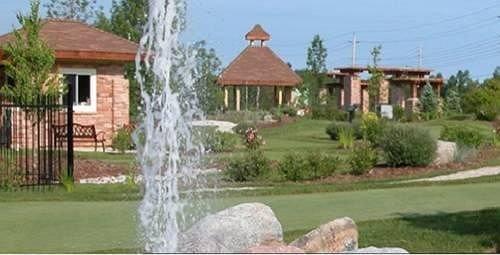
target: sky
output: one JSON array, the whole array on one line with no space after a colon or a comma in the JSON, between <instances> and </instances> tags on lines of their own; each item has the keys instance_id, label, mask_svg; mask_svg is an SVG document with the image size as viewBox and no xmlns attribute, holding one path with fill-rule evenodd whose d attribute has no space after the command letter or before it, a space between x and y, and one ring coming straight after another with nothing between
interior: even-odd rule
<instances>
[{"instance_id":1,"label":"sky","mask_svg":"<svg viewBox=\"0 0 500 255\"><path fill-rule=\"evenodd\" d=\"M378 45L382 45L381 66L418 66L420 58L423 67L431 68L448 76L460 70L469 69L475 79L483 79L489 77L496 66L500 66L500 0L441 0L437 1L369 0L344 1L320 0L187 0L189 8L188 15L188 29L184 37L190 42L205 40L210 48L214 48L225 66L248 45L243 36L256 24L261 24L272 37L268 44L275 52L296 69L304 68L306 64L306 51L314 35L319 34L323 39L328 52L327 69L351 65L353 32L358 39L356 59L357 65L365 65L371 63L370 49ZM0 0L0 34L9 32L16 23L15 13L29 9L29 0ZM98 4L103 5L107 11L111 5L111 0L98 0Z\"/></svg>"}]
</instances>

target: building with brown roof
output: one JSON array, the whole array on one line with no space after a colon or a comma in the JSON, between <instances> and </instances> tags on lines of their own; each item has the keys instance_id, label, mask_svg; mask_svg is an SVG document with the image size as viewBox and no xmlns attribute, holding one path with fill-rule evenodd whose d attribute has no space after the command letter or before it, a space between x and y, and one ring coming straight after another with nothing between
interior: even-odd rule
<instances>
[{"instance_id":1,"label":"building with brown roof","mask_svg":"<svg viewBox=\"0 0 500 255\"><path fill-rule=\"evenodd\" d=\"M413 111L418 103L422 88L425 84L430 83L433 87L439 97L441 88L444 82L443 78L432 78L430 75L433 70L425 68L397 67L377 67L385 75L380 85L379 100L378 104L383 104L398 105L407 109L407 111ZM364 112L368 111L370 103L368 91L368 81L361 79L360 74L364 72L369 72L369 67L353 66L348 67L340 67L327 75L335 79L335 82L329 84L330 93L338 98L338 104L340 108L347 108L356 105Z\"/></svg>"},{"instance_id":2,"label":"building with brown roof","mask_svg":"<svg viewBox=\"0 0 500 255\"><path fill-rule=\"evenodd\" d=\"M261 89L272 89L274 93L275 105L289 104L291 100L292 89L302 83L302 79L293 71L289 65L285 62L266 45L266 42L270 40L271 36L259 25L255 25L253 29L246 34L245 38L250 44L241 52L219 76L217 81L219 85L223 87L225 96L224 101L225 108L229 109L229 90L233 90L234 106L237 111L241 111L241 88L245 88L245 107L248 109L249 104L248 99L250 94L249 87L256 92L249 97L255 98L255 107L259 108L259 100L262 96Z\"/></svg>"},{"instance_id":3,"label":"building with brown roof","mask_svg":"<svg viewBox=\"0 0 500 255\"><path fill-rule=\"evenodd\" d=\"M129 82L124 76L124 65L134 61L138 47L135 43L115 35L76 21L62 20L45 20L39 35L55 52L56 62L53 72L65 77L67 83L74 92L74 122L83 125L95 125L96 131L103 133L108 146L116 129L129 123ZM13 34L0 35L0 48L10 42L14 38ZM77 144L77 146L86 146L86 144Z\"/></svg>"}]
</instances>

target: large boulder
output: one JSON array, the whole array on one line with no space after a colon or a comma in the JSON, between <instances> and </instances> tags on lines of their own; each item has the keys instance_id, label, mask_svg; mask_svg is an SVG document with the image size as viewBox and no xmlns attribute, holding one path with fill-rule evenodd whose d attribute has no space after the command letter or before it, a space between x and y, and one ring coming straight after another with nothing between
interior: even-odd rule
<instances>
[{"instance_id":1,"label":"large boulder","mask_svg":"<svg viewBox=\"0 0 500 255\"><path fill-rule=\"evenodd\" d=\"M380 248L374 247L372 246L370 247L359 249L352 251L347 252L347 253L368 254L408 254L409 252L404 249L400 248L387 248L389 247Z\"/></svg>"},{"instance_id":2,"label":"large boulder","mask_svg":"<svg viewBox=\"0 0 500 255\"><path fill-rule=\"evenodd\" d=\"M328 253L352 251L358 248L358 233L356 223L350 218L344 217L325 224L294 241L290 245L297 247L303 250L307 253Z\"/></svg>"},{"instance_id":3,"label":"large boulder","mask_svg":"<svg viewBox=\"0 0 500 255\"><path fill-rule=\"evenodd\" d=\"M305 253L303 250L294 246L287 245L281 242L275 241L273 241L253 247L252 247L243 251L243 253L247 253L266 254L275 254L280 253L278 254L291 253L296 254Z\"/></svg>"},{"instance_id":4,"label":"large boulder","mask_svg":"<svg viewBox=\"0 0 500 255\"><path fill-rule=\"evenodd\" d=\"M436 159L434 160L434 164L437 165L442 165L450 163L454 161L456 153L457 153L457 144L453 142L441 141L439 140L437 143Z\"/></svg>"},{"instance_id":5,"label":"large boulder","mask_svg":"<svg viewBox=\"0 0 500 255\"><path fill-rule=\"evenodd\" d=\"M207 216L195 224L180 236L179 252L186 253L234 253L241 252L252 247L271 241L283 241L283 235L282 227L271 208L263 204L257 203L245 203L224 210L212 215Z\"/></svg>"}]
</instances>

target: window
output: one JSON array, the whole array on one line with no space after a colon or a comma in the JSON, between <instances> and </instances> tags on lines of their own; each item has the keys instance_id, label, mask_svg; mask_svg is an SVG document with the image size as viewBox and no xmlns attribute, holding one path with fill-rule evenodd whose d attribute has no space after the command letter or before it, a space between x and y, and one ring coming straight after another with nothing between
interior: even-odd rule
<instances>
[{"instance_id":1,"label":"window","mask_svg":"<svg viewBox=\"0 0 500 255\"><path fill-rule=\"evenodd\" d=\"M73 103L75 113L76 112L96 112L96 73L95 69L78 69L64 68L60 70L60 71L67 85L73 89L69 90L72 91ZM63 97L63 101L66 105L68 99L67 95Z\"/></svg>"}]
</instances>

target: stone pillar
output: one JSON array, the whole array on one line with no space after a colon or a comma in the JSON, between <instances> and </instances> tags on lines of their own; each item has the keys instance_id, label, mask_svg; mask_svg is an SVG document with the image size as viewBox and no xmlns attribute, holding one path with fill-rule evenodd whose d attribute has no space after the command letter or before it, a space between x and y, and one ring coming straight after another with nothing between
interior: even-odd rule
<instances>
[{"instance_id":1,"label":"stone pillar","mask_svg":"<svg viewBox=\"0 0 500 255\"><path fill-rule=\"evenodd\" d=\"M241 110L240 106L241 100L241 94L240 87L236 87L236 111L240 112L239 111Z\"/></svg>"},{"instance_id":2,"label":"stone pillar","mask_svg":"<svg viewBox=\"0 0 500 255\"><path fill-rule=\"evenodd\" d=\"M384 78L381 82L379 90L379 104L389 104L389 81L385 79Z\"/></svg>"},{"instance_id":3,"label":"stone pillar","mask_svg":"<svg viewBox=\"0 0 500 255\"><path fill-rule=\"evenodd\" d=\"M339 87L339 92L338 103L339 109L342 109L344 106L344 89L343 87Z\"/></svg>"},{"instance_id":4,"label":"stone pillar","mask_svg":"<svg viewBox=\"0 0 500 255\"><path fill-rule=\"evenodd\" d=\"M366 87L364 88L362 88L362 104L360 108L360 110L364 113L369 112L369 97L368 88Z\"/></svg>"},{"instance_id":5,"label":"stone pillar","mask_svg":"<svg viewBox=\"0 0 500 255\"><path fill-rule=\"evenodd\" d=\"M344 87L344 108L348 109L347 108L355 104L361 104L361 82L360 77L359 77L355 75L351 75L353 76L348 76L344 77L343 83Z\"/></svg>"},{"instance_id":6,"label":"stone pillar","mask_svg":"<svg viewBox=\"0 0 500 255\"><path fill-rule=\"evenodd\" d=\"M419 103L418 94L418 85L416 84L412 84L411 87L411 97L406 100L406 106L405 104L406 111L407 113L411 113L416 112L418 111L418 107L417 109Z\"/></svg>"},{"instance_id":7,"label":"stone pillar","mask_svg":"<svg viewBox=\"0 0 500 255\"><path fill-rule=\"evenodd\" d=\"M224 90L224 105L225 109L228 109L229 107L229 92L227 87L225 85Z\"/></svg>"}]
</instances>

